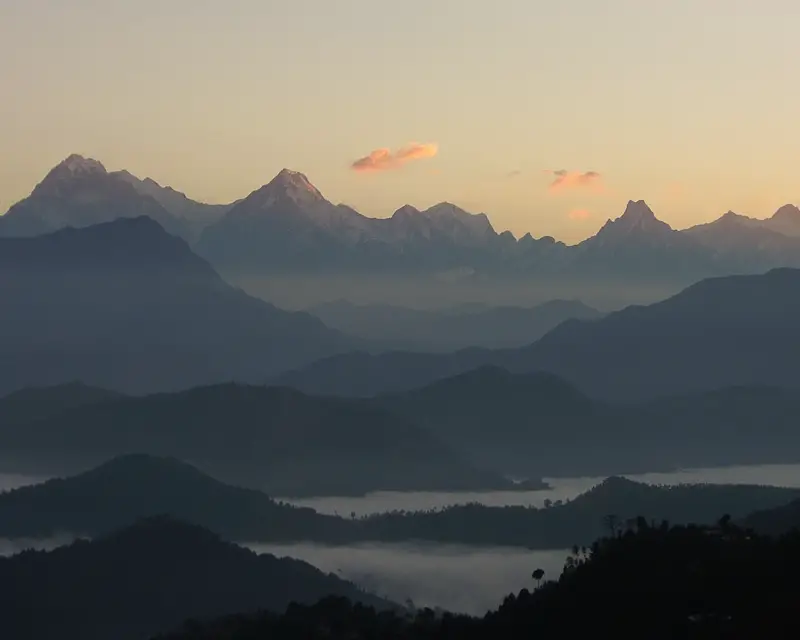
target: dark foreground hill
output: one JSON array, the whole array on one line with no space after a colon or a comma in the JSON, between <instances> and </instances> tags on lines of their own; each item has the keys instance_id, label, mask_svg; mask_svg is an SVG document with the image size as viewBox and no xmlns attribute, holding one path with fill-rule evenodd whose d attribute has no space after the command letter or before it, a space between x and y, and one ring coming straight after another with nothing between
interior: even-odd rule
<instances>
[{"instance_id":1,"label":"dark foreground hill","mask_svg":"<svg viewBox=\"0 0 800 640\"><path fill-rule=\"evenodd\" d=\"M344 518L319 514L312 510L277 503L261 492L225 485L176 460L134 455L115 459L87 473L0 494L0 538L19 539L43 538L61 534L97 536L144 518L164 514L210 529L228 539L247 542L314 542L337 545L364 542L403 542L426 541L455 544L528 547L538 549L563 549L575 544L588 544L611 527L623 527L638 515L649 521L666 519L678 523L711 523L726 513L739 519L756 510L784 505L800 496L800 490L771 487L707 485L657 487L613 477L571 501L542 508L510 507L488 507L475 504L421 512L394 512L359 518Z\"/></svg>"},{"instance_id":2,"label":"dark foreground hill","mask_svg":"<svg viewBox=\"0 0 800 640\"><path fill-rule=\"evenodd\" d=\"M4 457L11 458L33 475L51 475L83 469L124 453L143 453L181 458L224 480L261 489L273 495L355 495L378 490L486 490L514 488L512 483L500 475L470 465L428 432L402 417L357 401L307 396L294 390L226 384L175 393L127 398L71 409L42 420L5 428L0 423L0 446Z\"/></svg>"},{"instance_id":3,"label":"dark foreground hill","mask_svg":"<svg viewBox=\"0 0 800 640\"><path fill-rule=\"evenodd\" d=\"M360 640L527 640L532 637L613 638L624 640L732 640L765 638L788 639L800 635L796 606L800 593L795 574L800 563L800 536L796 534L773 540L740 530L724 522L718 527L651 525L645 523L598 541L568 559L561 576L546 576L532 568L531 589L508 595L498 609L479 619L424 610L413 616L377 612L333 597L310 607L292 606L282 615L269 614L232 616L205 624L192 623L160 640L248 640L259 638L274 640L321 640L330 638Z\"/></svg>"},{"instance_id":4,"label":"dark foreground hill","mask_svg":"<svg viewBox=\"0 0 800 640\"><path fill-rule=\"evenodd\" d=\"M742 521L744 526L754 529L760 533L777 535L786 533L795 530L800 532L800 498L787 504L770 509L761 510L751 514Z\"/></svg>"},{"instance_id":5,"label":"dark foreground hill","mask_svg":"<svg viewBox=\"0 0 800 640\"><path fill-rule=\"evenodd\" d=\"M593 321L566 321L530 347L504 350L467 350L450 354L390 353L374 356L361 353L331 357L280 377L279 382L311 393L363 397L409 390L484 365L497 365L517 373L544 371L561 376L595 398L618 401L646 400L660 396L712 390L728 386L771 386L800 389L800 367L795 366L800 354L800 334L795 330L800 322L800 269L776 269L764 275L723 277L704 280L657 304L630 307Z\"/></svg>"},{"instance_id":6,"label":"dark foreground hill","mask_svg":"<svg viewBox=\"0 0 800 640\"><path fill-rule=\"evenodd\" d=\"M43 640L137 640L175 627L188 618L210 618L242 611L283 611L292 602L311 604L326 596L337 595L385 609L389 603L362 592L351 584L300 561L257 554L224 541L206 530L167 518L153 518L93 541L79 541L49 552L27 551L8 558L0 558L0 625L4 637Z\"/></svg>"},{"instance_id":7,"label":"dark foreground hill","mask_svg":"<svg viewBox=\"0 0 800 640\"><path fill-rule=\"evenodd\" d=\"M225 283L207 262L195 255L184 241L171 235L149 217L120 219L79 229L69 228L34 238L0 238L0 298L3 302L3 321L0 330L0 394L30 386L58 385L78 380L86 384L137 393L168 390L231 380L259 382L276 373L346 349L348 344L342 336L308 314L284 312Z\"/></svg>"}]
</instances>

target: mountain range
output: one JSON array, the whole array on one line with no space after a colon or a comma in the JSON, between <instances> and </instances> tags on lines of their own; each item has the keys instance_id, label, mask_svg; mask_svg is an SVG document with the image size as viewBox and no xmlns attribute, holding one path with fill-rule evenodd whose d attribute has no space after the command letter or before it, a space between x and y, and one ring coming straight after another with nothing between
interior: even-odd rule
<instances>
[{"instance_id":1,"label":"mountain range","mask_svg":"<svg viewBox=\"0 0 800 640\"><path fill-rule=\"evenodd\" d=\"M563 322L569 319L595 319L603 316L601 312L577 300L552 300L532 307L463 305L444 309L416 309L391 305L372 304L358 305L345 300L340 300L309 308L308 312L320 318L327 326L347 334L373 341L384 349L399 349L429 351L451 351L472 346L491 348L518 347L532 343Z\"/></svg>"},{"instance_id":2,"label":"mountain range","mask_svg":"<svg viewBox=\"0 0 800 640\"><path fill-rule=\"evenodd\" d=\"M262 490L276 496L358 495L381 490L411 491L512 490L516 486L499 472L488 471L469 463L430 432L408 419L377 406L352 400L311 397L290 389L223 384L176 393L107 399L100 391L82 393L84 401L46 415L31 407L27 419L17 403L18 393L0 401L0 415L14 416L0 423L0 456L7 465L16 464L19 471L45 477L90 466L114 456L133 452L182 458L223 480ZM40 405L56 404L66 393L61 386L28 391L28 396L38 395ZM528 488L546 485L529 483Z\"/></svg>"},{"instance_id":3,"label":"mountain range","mask_svg":"<svg viewBox=\"0 0 800 640\"><path fill-rule=\"evenodd\" d=\"M486 366L406 392L377 397L370 402L415 422L478 466L502 471L514 477L595 476L749 464L790 463L800 462L800 435L795 426L795 417L800 411L800 395L797 390L763 386L735 387L672 396L628 405L597 401L559 377L546 373L513 373L497 367Z\"/></svg>"},{"instance_id":4,"label":"mountain range","mask_svg":"<svg viewBox=\"0 0 800 640\"><path fill-rule=\"evenodd\" d=\"M0 494L0 536L15 542L24 539L39 539L54 532L67 536L101 537L142 520L164 515L205 528L235 542L260 543L314 542L331 545L390 542L408 544L421 541L457 544L520 547L563 550L574 544L589 543L603 533L605 516L615 513L620 523L637 516L656 521L711 523L725 513L738 518L758 510L779 507L799 498L800 489L750 485L696 485L656 486L611 476L573 499L537 508L525 506L488 506L472 503L433 510L393 511L357 517L320 514L309 508L277 503L262 493L221 483L180 460L151 457L137 454L116 458L77 476L55 479Z\"/></svg>"},{"instance_id":5,"label":"mountain range","mask_svg":"<svg viewBox=\"0 0 800 640\"><path fill-rule=\"evenodd\" d=\"M224 205L204 205L150 179L141 180L126 171L107 172L101 163L74 154L54 168L26 199L14 205L0 220L0 236L32 236L67 226L81 227L121 217L150 216L170 232L190 240L194 248L227 276L236 278L247 274L412 273L441 273L456 270L468 279L497 275L567 279L596 283L610 279L635 284L669 283L685 286L701 278L717 275L764 272L770 268L800 266L800 209L792 205L783 206L769 219L757 220L729 212L714 222L679 231L658 220L644 201L631 201L618 219L608 221L595 236L571 247L550 237L533 238L529 233L518 239L508 232L497 233L485 213L472 214L446 201L422 211L406 204L387 219L368 218L347 205L330 203L303 173L284 169L268 183L237 202Z\"/></svg>"},{"instance_id":6,"label":"mountain range","mask_svg":"<svg viewBox=\"0 0 800 640\"><path fill-rule=\"evenodd\" d=\"M278 376L274 382L315 394L365 397L408 390L486 365L495 365L517 373L545 371L562 377L595 398L625 402L732 386L767 386L800 389L800 336L796 328L800 322L800 269L775 269L763 275L733 276L706 279L661 302L645 306L631 306L595 320L568 320L529 346L516 349L467 349L447 354L435 354L398 351L375 355L359 352L327 358L299 370Z\"/></svg>"}]
</instances>

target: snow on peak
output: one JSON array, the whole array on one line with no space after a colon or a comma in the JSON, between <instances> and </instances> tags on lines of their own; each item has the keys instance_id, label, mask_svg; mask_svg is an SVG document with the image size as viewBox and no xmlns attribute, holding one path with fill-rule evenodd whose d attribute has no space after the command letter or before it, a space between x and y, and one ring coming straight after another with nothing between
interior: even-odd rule
<instances>
[{"instance_id":1,"label":"snow on peak","mask_svg":"<svg viewBox=\"0 0 800 640\"><path fill-rule=\"evenodd\" d=\"M77 154L72 154L55 167L54 171L58 171L62 175L70 175L75 176L85 174L100 173L105 174L106 170L102 163L92 158L87 158Z\"/></svg>"},{"instance_id":2,"label":"snow on peak","mask_svg":"<svg viewBox=\"0 0 800 640\"><path fill-rule=\"evenodd\" d=\"M279 190L299 204L310 201L325 200L320 192L308 179L304 173L283 168L268 185L273 190Z\"/></svg>"},{"instance_id":3,"label":"snow on peak","mask_svg":"<svg viewBox=\"0 0 800 640\"><path fill-rule=\"evenodd\" d=\"M107 172L104 166L98 161L90 158L86 158L77 154L72 154L52 169L50 171L34 190L35 193L59 193L63 185L69 184L73 179L96 175L106 176Z\"/></svg>"}]
</instances>

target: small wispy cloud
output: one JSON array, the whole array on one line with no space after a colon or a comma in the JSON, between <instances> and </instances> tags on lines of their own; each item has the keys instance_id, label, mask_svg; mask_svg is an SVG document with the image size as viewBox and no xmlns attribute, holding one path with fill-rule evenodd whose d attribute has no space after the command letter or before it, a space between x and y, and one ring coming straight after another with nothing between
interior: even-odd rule
<instances>
[{"instance_id":1,"label":"small wispy cloud","mask_svg":"<svg viewBox=\"0 0 800 640\"><path fill-rule=\"evenodd\" d=\"M572 220L584 220L588 219L591 215L590 211L583 209L574 209L569 211L568 218Z\"/></svg>"},{"instance_id":2,"label":"small wispy cloud","mask_svg":"<svg viewBox=\"0 0 800 640\"><path fill-rule=\"evenodd\" d=\"M603 191L603 186L601 174L595 171L571 171L564 169L558 170L546 170L545 173L552 175L553 179L549 186L549 190L554 193L567 190L576 189L590 189L596 191Z\"/></svg>"},{"instance_id":3,"label":"small wispy cloud","mask_svg":"<svg viewBox=\"0 0 800 640\"><path fill-rule=\"evenodd\" d=\"M354 171L365 172L385 171L399 168L411 161L435 157L438 152L438 145L434 143L411 143L393 152L388 148L375 149L367 155L354 161L350 166Z\"/></svg>"}]
</instances>

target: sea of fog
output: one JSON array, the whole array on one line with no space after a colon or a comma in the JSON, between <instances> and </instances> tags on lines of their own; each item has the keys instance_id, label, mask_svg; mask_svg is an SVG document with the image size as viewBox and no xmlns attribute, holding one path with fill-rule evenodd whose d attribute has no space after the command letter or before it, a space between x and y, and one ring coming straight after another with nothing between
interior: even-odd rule
<instances>
[{"instance_id":1,"label":"sea of fog","mask_svg":"<svg viewBox=\"0 0 800 640\"><path fill-rule=\"evenodd\" d=\"M278 545L248 544L250 548L260 553L270 553L280 557L291 557L304 560L326 572L331 572L356 583L367 590L401 603L411 600L418 607L440 607L449 611L482 615L491 609L497 608L507 594L535 586L530 574L537 568L542 568L550 578L560 575L568 551L534 551L512 548L479 548L466 546L433 544L367 544L345 547L329 547L311 544Z\"/></svg>"},{"instance_id":2,"label":"sea of fog","mask_svg":"<svg viewBox=\"0 0 800 640\"><path fill-rule=\"evenodd\" d=\"M460 504L479 503L491 506L542 506L547 499L554 501L571 499L602 482L605 477L581 477L577 478L545 478L552 488L548 490L531 491L475 492L374 492L361 497L322 497L302 499L282 498L286 502L314 508L319 512L349 516L353 511L358 516L395 510L425 510ZM630 479L653 484L706 483L721 484L752 484L791 487L800 487L800 464L786 465L734 466L729 467L683 470L671 472L625 475Z\"/></svg>"},{"instance_id":3,"label":"sea of fog","mask_svg":"<svg viewBox=\"0 0 800 640\"><path fill-rule=\"evenodd\" d=\"M309 544L278 545L246 544L256 551L302 559L327 572L335 573L358 584L365 589L401 602L411 599L416 606L440 607L452 611L480 614L498 606L506 594L532 586L531 572L540 567L551 577L559 576L568 551L534 551L510 548L490 548L433 544L367 544L345 547L331 547ZM312 507L322 512L349 516L352 512L361 515L399 509L418 510L475 502L491 505L542 505L546 499L563 500L570 499L601 482L603 478L547 478L553 489L542 491L471 493L418 492L410 493L379 492L360 497L325 497L285 501ZM635 480L659 484L697 483L748 484L800 487L800 465L762 465L688 470L627 476ZM50 548L66 543L66 539L29 541L0 541L0 555L9 555L26 548ZM0 474L0 491L40 482L41 478Z\"/></svg>"}]
</instances>

